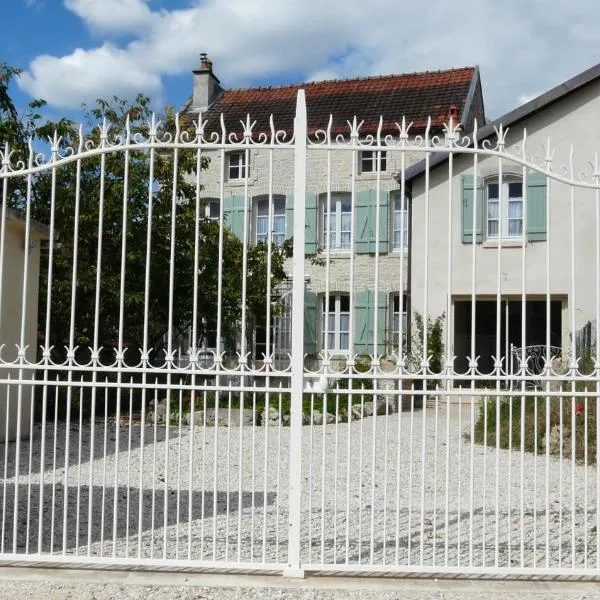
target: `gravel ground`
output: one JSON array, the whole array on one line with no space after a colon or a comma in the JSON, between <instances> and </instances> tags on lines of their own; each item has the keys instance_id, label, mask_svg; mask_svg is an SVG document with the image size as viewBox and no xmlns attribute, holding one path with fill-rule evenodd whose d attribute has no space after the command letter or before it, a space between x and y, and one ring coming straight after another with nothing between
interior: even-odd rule
<instances>
[{"instance_id":1,"label":"gravel ground","mask_svg":"<svg viewBox=\"0 0 600 600\"><path fill-rule=\"evenodd\" d=\"M597 558L597 479L595 466L574 465L570 460L473 446L468 437L476 407L429 403L427 408L332 425L304 427L302 461L303 498L301 532L302 558L304 565L398 566L551 567L595 567ZM45 432L44 470L40 477L42 428L36 427L32 444L21 442L18 462L16 443L9 443L4 457L0 452L0 469L5 468L2 510L2 552L37 552L89 556L243 562L278 567L286 562L289 461L289 427L152 427L101 419L94 424L70 425L49 423Z\"/></svg>"}]
</instances>

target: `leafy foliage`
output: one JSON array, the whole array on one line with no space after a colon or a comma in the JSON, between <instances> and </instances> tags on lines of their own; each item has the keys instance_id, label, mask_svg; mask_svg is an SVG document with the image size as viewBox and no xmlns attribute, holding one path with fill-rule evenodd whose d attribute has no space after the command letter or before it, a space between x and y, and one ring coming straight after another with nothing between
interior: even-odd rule
<instances>
[{"instance_id":1,"label":"leafy foliage","mask_svg":"<svg viewBox=\"0 0 600 600\"><path fill-rule=\"evenodd\" d=\"M124 346L160 350L168 330L176 337L191 327L196 301L198 338L209 336L216 329L219 277L222 283L221 318L225 350L234 351L242 312L243 244L225 227L221 234L218 224L203 217L203 206L197 207L196 167L206 168L208 161L193 149L133 149L108 151L42 171L33 178L29 199L32 218L55 227L52 254L43 256L41 271L39 330L49 326L49 343L60 349L70 345L116 347L121 338ZM0 65L0 139L6 139L25 162L29 156L28 138L43 142L57 133L63 146L79 147L80 129L67 119L44 123L35 111L44 102L34 102L23 121L7 93L9 81L20 73L18 69ZM267 269L267 247L263 243L247 248L246 309L247 334L266 319L267 287L271 286L272 300L276 299L278 284L285 278L284 261L292 253L290 244L272 248L270 278ZM94 124L104 121L109 128L109 136L124 132L127 122L132 135L146 136L151 115L150 98L139 94L131 104L119 98L99 99L94 106L83 106L87 136L97 147L101 141L101 129ZM9 196L14 209L24 212L28 202L25 178L12 178ZM168 106L160 116L159 135L175 131L175 113ZM46 300L50 294L50 314L46 315ZM222 244L222 262L219 266L219 246ZM197 287L193 274L197 260ZM51 270L51 286L46 284Z\"/></svg>"}]
</instances>

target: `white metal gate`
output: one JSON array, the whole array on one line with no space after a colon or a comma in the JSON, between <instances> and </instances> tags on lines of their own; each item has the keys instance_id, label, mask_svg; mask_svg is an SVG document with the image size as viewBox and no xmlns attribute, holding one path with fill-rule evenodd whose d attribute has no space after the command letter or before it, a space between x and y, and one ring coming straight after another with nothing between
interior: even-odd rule
<instances>
[{"instance_id":1,"label":"white metal gate","mask_svg":"<svg viewBox=\"0 0 600 600\"><path fill-rule=\"evenodd\" d=\"M254 134L250 117L240 133L205 133L205 122L129 123L114 135L107 123L78 140L50 139L50 157L3 147L0 252L0 379L3 476L0 561L267 570L296 575L309 571L565 576L597 576L600 564L600 481L597 470L600 286L600 171L596 160L589 178L580 177L572 150L565 153L566 172L555 168L554 152L547 142L542 160L530 158L527 136L487 127L467 138L453 121L438 135L411 136L409 123L399 122L397 135L362 135L356 119L344 134L308 131L304 93L299 92L293 138L271 126L271 134ZM205 172L218 173L219 191L207 196ZM362 151L375 166L367 177L358 167ZM282 164L287 165L288 191L275 184ZM237 197L226 191L227 172L237 175ZM381 173L383 160L393 166L393 177Z\"/></svg>"}]
</instances>

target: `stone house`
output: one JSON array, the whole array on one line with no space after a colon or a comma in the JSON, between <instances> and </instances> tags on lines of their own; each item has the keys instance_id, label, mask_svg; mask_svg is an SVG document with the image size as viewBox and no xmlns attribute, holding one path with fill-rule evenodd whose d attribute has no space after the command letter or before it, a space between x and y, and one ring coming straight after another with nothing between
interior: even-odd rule
<instances>
[{"instance_id":1,"label":"stone house","mask_svg":"<svg viewBox=\"0 0 600 600\"><path fill-rule=\"evenodd\" d=\"M371 354L385 355L397 350L399 322L410 311L409 280L410 197L401 198L398 171L418 161L421 155L408 152L359 150L352 152L313 150L308 154L306 212L306 269L305 352L312 356L327 351L330 355ZM358 118L361 138L376 134L397 136L403 116L411 124L410 136L422 136L431 116L430 135L440 135L449 118L459 119L465 129L472 127L475 119L485 121L479 69L474 67L437 71L242 89L223 89L211 61L203 54L199 69L194 71L194 94L183 110L186 120L205 120L204 138L220 137L223 124L228 132L240 135L249 114L254 139L271 132L271 116L276 130L291 139L297 91L304 88L307 101L309 140L318 141L320 132L330 127L331 135L348 139L350 122ZM270 197L273 204L273 242L279 244L292 235L294 212L294 157L292 149L269 150L258 145L244 151L204 150L210 161L208 168L201 173L202 193L207 218L219 218L221 201L226 225L243 240L245 234L250 243L266 240ZM279 316L273 322L272 348L265 348L265 331L255 334L254 355L284 352L289 348L290 324ZM309 258L317 253L327 264L316 265ZM374 333L373 312L378 311L378 331ZM375 290L373 274L377 262L378 284Z\"/></svg>"}]
</instances>

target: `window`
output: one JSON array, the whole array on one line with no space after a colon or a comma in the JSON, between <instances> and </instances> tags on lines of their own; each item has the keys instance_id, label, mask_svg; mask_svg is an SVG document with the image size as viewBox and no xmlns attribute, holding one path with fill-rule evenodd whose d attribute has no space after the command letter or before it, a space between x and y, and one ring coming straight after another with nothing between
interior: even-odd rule
<instances>
[{"instance_id":1,"label":"window","mask_svg":"<svg viewBox=\"0 0 600 600\"><path fill-rule=\"evenodd\" d=\"M378 170L382 172L387 170L387 155L386 151L380 151L379 154L380 168L377 170L378 151L372 150L365 150L360 152L359 157L360 173L376 173Z\"/></svg>"},{"instance_id":2,"label":"window","mask_svg":"<svg viewBox=\"0 0 600 600\"><path fill-rule=\"evenodd\" d=\"M400 294L394 294L392 300L393 307L392 316L392 325L393 339L392 343L395 348L399 348L400 330L400 326L402 323L402 331L403 349L406 350L407 346L407 294L402 294L402 310L400 313Z\"/></svg>"},{"instance_id":3,"label":"window","mask_svg":"<svg viewBox=\"0 0 600 600\"><path fill-rule=\"evenodd\" d=\"M285 214L286 200L284 196L275 196L273 199L273 217L271 235L272 243L280 247L285 240L286 226L286 218ZM268 243L269 229L269 197L261 197L256 202L256 243L261 242Z\"/></svg>"},{"instance_id":4,"label":"window","mask_svg":"<svg viewBox=\"0 0 600 600\"><path fill-rule=\"evenodd\" d=\"M408 201L406 198L403 204L400 194L398 193L393 196L393 250L406 249L408 246L408 223L409 219L408 214Z\"/></svg>"},{"instance_id":5,"label":"window","mask_svg":"<svg viewBox=\"0 0 600 600\"><path fill-rule=\"evenodd\" d=\"M334 351L347 351L349 347L350 300L349 295L341 295L331 295L322 299L322 347Z\"/></svg>"},{"instance_id":6,"label":"window","mask_svg":"<svg viewBox=\"0 0 600 600\"><path fill-rule=\"evenodd\" d=\"M244 179L246 176L247 167L245 159L246 155L245 150L240 152L232 152L227 155L228 159L228 178L231 180Z\"/></svg>"},{"instance_id":7,"label":"window","mask_svg":"<svg viewBox=\"0 0 600 600\"><path fill-rule=\"evenodd\" d=\"M206 217L212 221L219 221L220 217L220 204L219 200L215 199L208 199L206 207Z\"/></svg>"},{"instance_id":8,"label":"window","mask_svg":"<svg viewBox=\"0 0 600 600\"><path fill-rule=\"evenodd\" d=\"M348 193L332 193L330 199L329 208L327 205L327 197L325 196L322 203L322 244L324 248L336 251L351 249L351 218L352 208L351 195Z\"/></svg>"},{"instance_id":9,"label":"window","mask_svg":"<svg viewBox=\"0 0 600 600\"><path fill-rule=\"evenodd\" d=\"M498 180L487 182L486 186L487 196L487 238L497 239L499 235L503 238L521 238L523 234L523 186L522 181L509 178L503 180L501 185Z\"/></svg>"}]
</instances>

